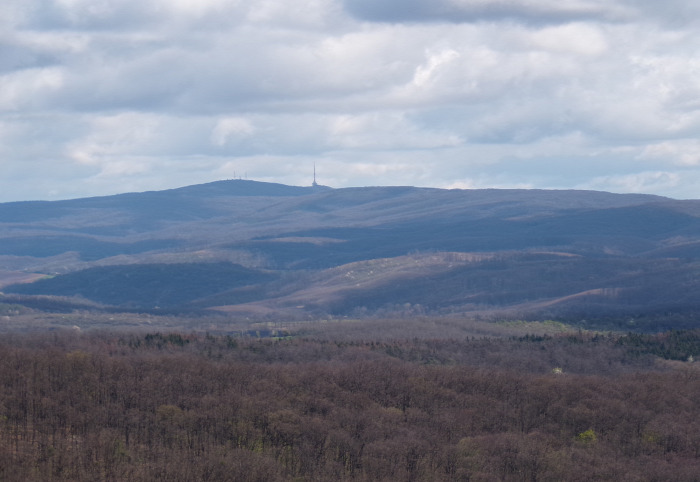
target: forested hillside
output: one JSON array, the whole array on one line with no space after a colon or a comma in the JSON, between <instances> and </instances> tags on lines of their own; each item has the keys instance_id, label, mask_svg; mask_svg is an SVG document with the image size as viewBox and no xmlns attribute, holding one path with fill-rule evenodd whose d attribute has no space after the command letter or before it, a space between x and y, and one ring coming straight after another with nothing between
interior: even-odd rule
<instances>
[{"instance_id":1,"label":"forested hillside","mask_svg":"<svg viewBox=\"0 0 700 482\"><path fill-rule=\"evenodd\" d=\"M624 195L587 191L491 190L447 190L406 187L382 187L335 189L318 186L308 188L235 180L162 191L64 201L0 203L0 303L38 310L59 305L85 309L161 314L214 315L262 321L281 317L285 320L429 315L534 319L554 318L606 327L631 327L645 331L693 327L700 310L700 203L645 195Z\"/></svg>"}]
</instances>

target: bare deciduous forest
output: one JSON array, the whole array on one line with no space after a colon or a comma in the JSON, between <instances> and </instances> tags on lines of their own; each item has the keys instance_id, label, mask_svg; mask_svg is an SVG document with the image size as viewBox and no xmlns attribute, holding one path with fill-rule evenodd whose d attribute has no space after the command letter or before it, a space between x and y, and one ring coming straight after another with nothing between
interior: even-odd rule
<instances>
[{"instance_id":1,"label":"bare deciduous forest","mask_svg":"<svg viewBox=\"0 0 700 482\"><path fill-rule=\"evenodd\" d=\"M6 334L0 342L0 481L94 480L173 481L212 480L404 480L408 481L509 480L696 480L700 469L700 373L692 360L700 351L700 331L678 331L655 335L607 335L586 333L495 338L364 340L335 341L314 336L256 339L248 337L181 333L63 332L43 334Z\"/></svg>"},{"instance_id":2,"label":"bare deciduous forest","mask_svg":"<svg viewBox=\"0 0 700 482\"><path fill-rule=\"evenodd\" d=\"M700 372L694 361L699 355L700 201L588 191L520 190L451 190L404 187L342 188L296 187L238 179L159 191L50 202L0 202L0 481L256 481L426 481L697 480L700 469Z\"/></svg>"}]
</instances>

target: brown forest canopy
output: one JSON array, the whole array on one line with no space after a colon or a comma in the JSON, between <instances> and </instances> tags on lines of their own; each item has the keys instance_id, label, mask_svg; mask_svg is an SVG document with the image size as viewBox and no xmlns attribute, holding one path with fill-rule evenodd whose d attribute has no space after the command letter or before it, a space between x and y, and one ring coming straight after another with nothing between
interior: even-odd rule
<instances>
[{"instance_id":1,"label":"brown forest canopy","mask_svg":"<svg viewBox=\"0 0 700 482\"><path fill-rule=\"evenodd\" d=\"M495 339L372 341L334 341L317 338L258 339L174 333L57 333L42 335L5 335L0 342L0 479L5 480L356 480L695 480L700 470L700 372L687 358L698 355L700 332L675 332L658 335L605 335L573 334Z\"/></svg>"}]
</instances>

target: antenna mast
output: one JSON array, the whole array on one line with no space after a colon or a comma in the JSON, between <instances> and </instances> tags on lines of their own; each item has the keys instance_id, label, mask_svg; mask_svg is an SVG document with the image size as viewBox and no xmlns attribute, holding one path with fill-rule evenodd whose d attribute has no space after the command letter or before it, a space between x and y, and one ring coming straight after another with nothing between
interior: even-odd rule
<instances>
[{"instance_id":1,"label":"antenna mast","mask_svg":"<svg viewBox=\"0 0 700 482\"><path fill-rule=\"evenodd\" d=\"M317 187L318 185L316 181L316 165L314 161L313 179L312 186L313 187Z\"/></svg>"}]
</instances>

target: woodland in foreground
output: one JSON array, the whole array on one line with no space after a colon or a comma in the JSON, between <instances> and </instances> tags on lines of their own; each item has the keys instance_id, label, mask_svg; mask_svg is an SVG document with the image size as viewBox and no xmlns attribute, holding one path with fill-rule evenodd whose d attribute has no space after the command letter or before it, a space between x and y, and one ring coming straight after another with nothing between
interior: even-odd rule
<instances>
[{"instance_id":1,"label":"woodland in foreground","mask_svg":"<svg viewBox=\"0 0 700 482\"><path fill-rule=\"evenodd\" d=\"M700 469L700 372L692 360L700 354L700 331L678 331L655 335L596 335L584 333L492 339L365 341L341 341L295 337L260 339L173 333L94 333L6 334L0 340L0 480L16 481L47 480L217 481L234 480L364 480L368 481L549 480L697 480Z\"/></svg>"}]
</instances>

